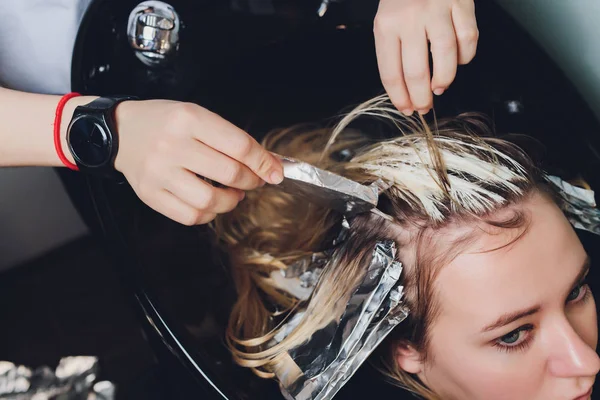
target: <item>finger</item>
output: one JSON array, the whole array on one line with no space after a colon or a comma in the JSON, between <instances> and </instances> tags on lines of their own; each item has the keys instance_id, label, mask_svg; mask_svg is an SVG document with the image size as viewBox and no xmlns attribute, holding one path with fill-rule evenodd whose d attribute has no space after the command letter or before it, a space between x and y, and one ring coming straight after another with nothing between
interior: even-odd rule
<instances>
[{"instance_id":1,"label":"finger","mask_svg":"<svg viewBox=\"0 0 600 400\"><path fill-rule=\"evenodd\" d=\"M447 14L440 14L427 26L427 35L431 45L431 50L433 62L433 76L431 84L431 90L438 96L451 85L456 75L458 59L457 58L457 43L454 29L449 9Z\"/></svg>"},{"instance_id":2,"label":"finger","mask_svg":"<svg viewBox=\"0 0 600 400\"><path fill-rule=\"evenodd\" d=\"M244 192L235 189L223 188L217 188L204 181L193 173L183 169L177 169L167 184L166 189L185 203L202 212L217 213L224 213L233 210L242 198Z\"/></svg>"},{"instance_id":3,"label":"finger","mask_svg":"<svg viewBox=\"0 0 600 400\"><path fill-rule=\"evenodd\" d=\"M229 187L245 190L251 190L261 185L263 181L245 165L219 152L196 140L192 140L184 151L181 160L181 164L184 168L197 174Z\"/></svg>"},{"instance_id":4,"label":"finger","mask_svg":"<svg viewBox=\"0 0 600 400\"><path fill-rule=\"evenodd\" d=\"M215 219L217 215L216 213L201 213L198 217L197 222L196 220L196 225L200 225L205 224Z\"/></svg>"},{"instance_id":5,"label":"finger","mask_svg":"<svg viewBox=\"0 0 600 400\"><path fill-rule=\"evenodd\" d=\"M404 70L404 76L409 94L413 105L420 113L425 113L431 108L432 102L432 97L430 81L430 76L428 52L428 45L425 31L419 32L411 31L410 35L406 35L401 38L402 57Z\"/></svg>"},{"instance_id":6,"label":"finger","mask_svg":"<svg viewBox=\"0 0 600 400\"><path fill-rule=\"evenodd\" d=\"M160 191L149 201L146 204L156 211L175 221L184 225L190 226L203 224L209 222L217 216L213 213L201 212L183 201L176 196L165 190Z\"/></svg>"},{"instance_id":7,"label":"finger","mask_svg":"<svg viewBox=\"0 0 600 400\"><path fill-rule=\"evenodd\" d=\"M210 111L206 110L212 116L206 120L202 130L195 133L195 137L200 141L235 160L241 162L262 179L269 183L276 184L280 183L283 179L283 171L281 162L273 155L266 150L247 133Z\"/></svg>"},{"instance_id":8,"label":"finger","mask_svg":"<svg viewBox=\"0 0 600 400\"><path fill-rule=\"evenodd\" d=\"M375 32L375 45L379 71L382 83L391 101L394 105L399 110L408 115L412 114L413 108L405 82L402 66L401 44L396 34Z\"/></svg>"},{"instance_id":9,"label":"finger","mask_svg":"<svg viewBox=\"0 0 600 400\"><path fill-rule=\"evenodd\" d=\"M474 1L468 0L455 5L452 9L452 18L457 40L458 52L458 64L463 65L468 63L475 57L477 46L479 35L476 19Z\"/></svg>"}]
</instances>

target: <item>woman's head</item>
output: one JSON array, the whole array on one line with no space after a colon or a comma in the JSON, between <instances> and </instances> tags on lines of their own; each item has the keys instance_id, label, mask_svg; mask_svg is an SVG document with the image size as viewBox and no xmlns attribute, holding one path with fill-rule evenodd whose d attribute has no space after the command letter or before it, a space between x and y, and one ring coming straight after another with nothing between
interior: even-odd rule
<instances>
[{"instance_id":1,"label":"woman's head","mask_svg":"<svg viewBox=\"0 0 600 400\"><path fill-rule=\"evenodd\" d=\"M450 262L442 266L432 284L435 315L424 323L427 330L427 342L423 344L400 326L388 343L386 358L391 375L401 375L407 372L419 377L421 382L442 399L574 399L590 389L600 366L595 350L597 341L596 308L588 286L583 282L590 264L585 252L570 224L551 198L539 192L534 192L525 199L493 214L490 218L507 219L515 212L523 213L528 221L526 227L510 229L497 228L484 222L460 226L449 226L436 234L435 240L450 242L465 235L470 236ZM413 255L409 251L398 255L411 263Z\"/></svg>"},{"instance_id":2,"label":"woman's head","mask_svg":"<svg viewBox=\"0 0 600 400\"><path fill-rule=\"evenodd\" d=\"M585 253L570 225L557 206L558 200L532 162L517 146L490 136L481 120L461 117L440 124L433 135L427 126L400 117L379 98L354 109L334 130L289 130L270 135L263 144L270 150L307 161L365 184L381 178L392 186L380 195L379 209L393 218L391 222L371 214L356 216L351 222L351 235L343 246L340 261L326 268L310 299L304 302L279 289L271 275L294 261L330 246L342 216L268 187L251 194L236 211L217 220L216 227L228 245L239 298L233 310L228 333L229 344L237 361L264 376L273 376L290 349L303 342L326 323L348 299L366 271L364 267L376 240L391 239L397 243L399 259L403 264L402 280L410 313L371 359L395 382L428 398L517 399L565 398L582 394L591 384L597 371L595 305L590 295L582 302L568 294L581 288L573 283L585 260ZM347 128L357 117L372 115L385 118L398 137L376 142ZM299 308L306 310L298 326L276 345L271 341L286 316L292 315ZM538 311L495 330L484 329L504 315L520 311L539 306ZM519 345L518 351L507 350L511 340ZM352 156L340 160L341 151Z\"/></svg>"}]
</instances>

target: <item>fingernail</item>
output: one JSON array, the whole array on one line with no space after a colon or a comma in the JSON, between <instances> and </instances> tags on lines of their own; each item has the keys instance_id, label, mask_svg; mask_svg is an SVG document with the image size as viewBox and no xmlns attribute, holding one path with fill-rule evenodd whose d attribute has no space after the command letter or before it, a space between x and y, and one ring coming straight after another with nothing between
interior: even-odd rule
<instances>
[{"instance_id":1,"label":"fingernail","mask_svg":"<svg viewBox=\"0 0 600 400\"><path fill-rule=\"evenodd\" d=\"M411 109L406 109L402 111L403 114L407 116L408 116L412 115L414 111Z\"/></svg>"},{"instance_id":2,"label":"fingernail","mask_svg":"<svg viewBox=\"0 0 600 400\"><path fill-rule=\"evenodd\" d=\"M245 198L246 194L244 191L240 191L239 194L239 201L241 201Z\"/></svg>"},{"instance_id":3,"label":"fingernail","mask_svg":"<svg viewBox=\"0 0 600 400\"><path fill-rule=\"evenodd\" d=\"M283 180L283 176L282 172L275 170L277 171L273 171L270 175L270 178L271 184L278 184L282 182Z\"/></svg>"},{"instance_id":4,"label":"fingernail","mask_svg":"<svg viewBox=\"0 0 600 400\"><path fill-rule=\"evenodd\" d=\"M417 111L420 113L418 114L424 115L428 113L429 111L429 109L421 109Z\"/></svg>"},{"instance_id":5,"label":"fingernail","mask_svg":"<svg viewBox=\"0 0 600 400\"><path fill-rule=\"evenodd\" d=\"M434 94L438 96L444 93L445 89L443 88L436 88L433 92Z\"/></svg>"}]
</instances>

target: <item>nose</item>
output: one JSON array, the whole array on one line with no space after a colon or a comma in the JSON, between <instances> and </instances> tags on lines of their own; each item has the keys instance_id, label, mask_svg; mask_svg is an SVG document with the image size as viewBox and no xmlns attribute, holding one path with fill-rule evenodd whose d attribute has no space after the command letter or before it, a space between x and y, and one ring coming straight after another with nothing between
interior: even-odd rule
<instances>
[{"instance_id":1,"label":"nose","mask_svg":"<svg viewBox=\"0 0 600 400\"><path fill-rule=\"evenodd\" d=\"M552 355L550 358L548 367L552 375L565 378L570 377L595 377L600 370L600 358L594 348L590 347L574 329L566 319L555 332L556 333L555 340L552 341Z\"/></svg>"}]
</instances>

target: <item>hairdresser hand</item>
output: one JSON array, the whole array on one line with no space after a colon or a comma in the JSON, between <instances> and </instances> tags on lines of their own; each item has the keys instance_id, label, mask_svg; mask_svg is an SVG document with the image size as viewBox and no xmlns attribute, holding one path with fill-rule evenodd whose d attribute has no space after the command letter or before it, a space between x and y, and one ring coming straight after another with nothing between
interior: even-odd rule
<instances>
[{"instance_id":1,"label":"hairdresser hand","mask_svg":"<svg viewBox=\"0 0 600 400\"><path fill-rule=\"evenodd\" d=\"M454 80L458 64L468 64L475 56L478 39L478 31L473 0L381 0L374 23L375 43L380 75L384 86L394 105L405 114L410 114L415 110L425 114L431 109L433 101L432 91L437 95L442 94ZM429 67L428 42L430 43L433 62L433 75L432 79Z\"/></svg>"},{"instance_id":2,"label":"hairdresser hand","mask_svg":"<svg viewBox=\"0 0 600 400\"><path fill-rule=\"evenodd\" d=\"M212 112L194 104L160 100L124 102L117 107L116 118L120 141L119 151L115 163L116 169L123 173L140 199L153 209L176 221L186 225L202 224L211 221L217 214L231 211L244 196L244 190L251 190L267 182L277 184L282 180L282 164L246 133ZM227 186L223 188L214 187L196 175L198 175Z\"/></svg>"}]
</instances>

